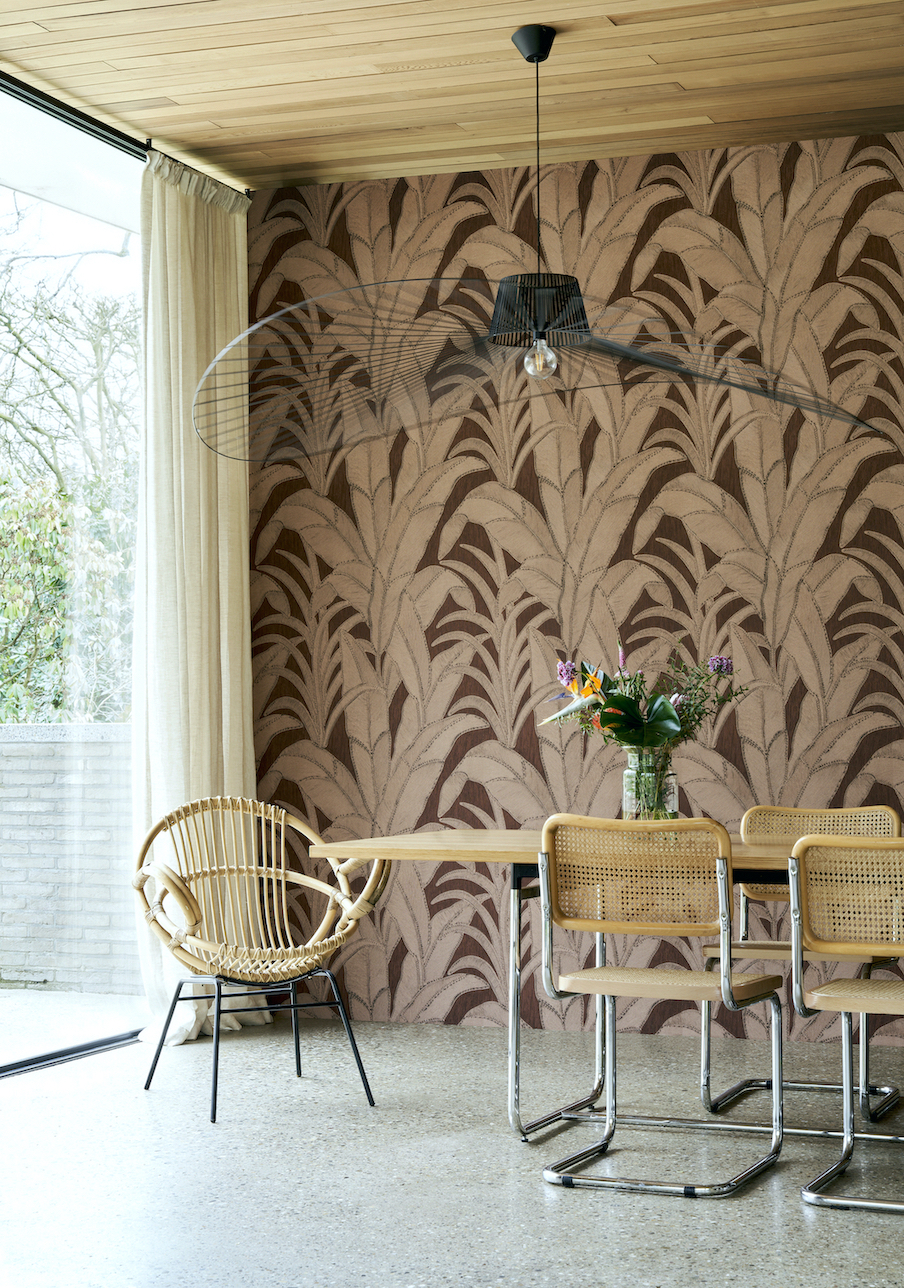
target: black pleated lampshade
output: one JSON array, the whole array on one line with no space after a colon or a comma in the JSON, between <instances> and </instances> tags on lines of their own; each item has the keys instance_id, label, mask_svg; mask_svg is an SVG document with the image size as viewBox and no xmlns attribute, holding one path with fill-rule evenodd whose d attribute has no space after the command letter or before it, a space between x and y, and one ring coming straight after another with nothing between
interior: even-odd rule
<instances>
[{"instance_id":1,"label":"black pleated lampshade","mask_svg":"<svg viewBox=\"0 0 904 1288\"><path fill-rule=\"evenodd\" d=\"M529 347L537 336L543 336L551 346L565 347L584 343L591 337L583 300L577 278L568 275L549 273L511 275L500 282L488 338L495 344L516 347Z\"/></svg>"}]
</instances>

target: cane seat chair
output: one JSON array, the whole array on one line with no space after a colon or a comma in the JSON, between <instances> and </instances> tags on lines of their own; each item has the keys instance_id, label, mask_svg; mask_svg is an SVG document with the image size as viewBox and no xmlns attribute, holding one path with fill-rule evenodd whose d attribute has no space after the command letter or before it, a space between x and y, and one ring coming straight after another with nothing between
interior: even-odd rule
<instances>
[{"instance_id":1,"label":"cane seat chair","mask_svg":"<svg viewBox=\"0 0 904 1288\"><path fill-rule=\"evenodd\" d=\"M604 1134L597 1142L543 1169L544 1178L553 1184L696 1197L724 1198L771 1166L778 1158L782 1143L781 1010L777 991L782 979L772 974L731 975L728 948L731 935L732 882L730 837L719 823L706 819L636 822L557 814L548 819L543 829L539 866L543 926L542 977L548 995L561 999L581 994L603 996L605 1019L604 1107L563 1112L562 1119L604 1124ZM618 1122L635 1126L660 1126L714 1129L722 1124L635 1116L618 1118L616 1099L616 999L624 997L709 1002L720 1000L735 1010L766 1000L771 1008L773 1107L772 1136L768 1152L728 1180L704 1184L628 1179L584 1173L581 1168L608 1150ZM601 964L553 976L553 926L600 935L619 934L656 936L706 936L719 931L727 950L720 972Z\"/></svg>"},{"instance_id":2,"label":"cane seat chair","mask_svg":"<svg viewBox=\"0 0 904 1288\"><path fill-rule=\"evenodd\" d=\"M808 987L803 973L807 953L830 959L904 956L904 840L808 836L796 842L789 863L792 934L792 980L794 1004L800 1015L811 1016L821 1011L839 1012L842 1020L842 1150L839 1158L800 1191L804 1200L812 1205L904 1213L904 1201L826 1194L822 1192L849 1167L854 1149L853 1013L904 1015L904 980L836 977ZM860 1140L888 1142L901 1147L902 1137L866 1133Z\"/></svg>"},{"instance_id":3,"label":"cane seat chair","mask_svg":"<svg viewBox=\"0 0 904 1288\"><path fill-rule=\"evenodd\" d=\"M203 979L215 994L210 1122L216 1121L219 1045L224 988L240 984L240 999L257 998L256 1005L234 1005L236 998L230 995L227 1015L253 1011L290 1010L297 1076L301 1076L298 1011L312 1007L335 1007L341 1019L370 1105L374 1101L337 982L325 963L355 932L361 919L371 913L388 880L389 862L376 860L352 890L351 876L369 861L328 859L330 881L296 869L301 857L306 861L306 842L320 843L318 834L299 818L274 805L250 799L213 797L197 800L172 811L151 829L141 848L133 883L148 927L190 974L177 983L145 1086L149 1088L178 1002L196 996L195 985ZM327 980L332 999L298 1001L298 984L318 977ZM314 928L302 929L303 920Z\"/></svg>"},{"instance_id":4,"label":"cane seat chair","mask_svg":"<svg viewBox=\"0 0 904 1288\"><path fill-rule=\"evenodd\" d=\"M740 824L741 841L787 841L790 854L793 843L806 834L859 836L893 839L901 836L901 821L896 811L888 806L876 805L851 808L806 809L780 806L754 806L745 813ZM791 964L791 940L749 939L749 904L751 900L790 903L790 891L787 883L767 884L743 881L740 885L739 939L731 941L732 960L751 960ZM871 1085L869 1070L869 1016L863 1015L860 1022L860 1067L859 1098L860 1112L865 1121L876 1122L899 1103L898 1087ZM708 1034L704 1034L704 1071L701 1085L703 1102L712 1112L718 1112L736 1099L752 1091L768 1089L767 1080L757 1078L744 1078L716 1096L711 1094L708 1054L709 1047ZM841 1091L840 1084L786 1081L785 1091ZM892 965L894 960L885 955L860 961L860 973L868 978L873 969ZM839 953L832 951L827 954L805 953L805 962L822 963L839 961ZM719 958L720 944L704 945L704 956L711 964ZM874 1105L871 1097L881 1097Z\"/></svg>"}]
</instances>

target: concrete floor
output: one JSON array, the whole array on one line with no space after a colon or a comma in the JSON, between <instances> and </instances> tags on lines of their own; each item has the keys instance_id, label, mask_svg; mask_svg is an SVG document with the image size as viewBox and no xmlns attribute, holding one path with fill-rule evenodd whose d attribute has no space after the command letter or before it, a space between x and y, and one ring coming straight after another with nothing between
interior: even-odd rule
<instances>
[{"instance_id":1,"label":"concrete floor","mask_svg":"<svg viewBox=\"0 0 904 1288\"><path fill-rule=\"evenodd\" d=\"M698 1284L827 1288L904 1286L904 1217L804 1207L797 1191L832 1158L836 1143L788 1137L779 1166L745 1191L723 1202L562 1189L544 1183L540 1168L592 1138L593 1127L548 1130L526 1145L510 1132L506 1118L506 1038L501 1030L420 1025L357 1024L356 1032L378 1104L369 1109L338 1022L306 1020L303 1035L304 1076L295 1079L288 1021L223 1036L218 1123L208 1123L210 1040L165 1050L150 1092L142 1090L151 1052L142 1044L0 1081L3 1151L0 1173L0 1263L4 1283L22 1288L346 1288L438 1288L446 1286L690 1288ZM601 1167L627 1175L705 1181L728 1176L762 1151L759 1138L623 1129ZM619 1045L619 1099L624 1111L655 1112L654 1077L666 1085L673 1115L700 1116L696 1042L682 1037L623 1035ZM587 1035L524 1032L526 1117L585 1089L591 1060ZM864 1186L904 1197L896 1146L862 1146L843 1185L852 1193ZM768 1070L767 1044L720 1039L715 1052L719 1086L743 1072ZM837 1077L838 1045L797 1044L786 1051L786 1075ZM794 1094L787 1097L788 1122L837 1126L837 1097ZM900 1049L878 1049L876 1074L893 1078L904 1075ZM765 1097L756 1097L742 1112L748 1120L766 1119ZM904 1109L892 1129L904 1134Z\"/></svg>"}]
</instances>

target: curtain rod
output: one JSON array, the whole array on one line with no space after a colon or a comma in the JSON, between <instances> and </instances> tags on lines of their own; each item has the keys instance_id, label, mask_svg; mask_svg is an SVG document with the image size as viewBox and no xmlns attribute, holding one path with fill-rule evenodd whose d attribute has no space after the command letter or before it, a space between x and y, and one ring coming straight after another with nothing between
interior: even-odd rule
<instances>
[{"instance_id":1,"label":"curtain rod","mask_svg":"<svg viewBox=\"0 0 904 1288\"><path fill-rule=\"evenodd\" d=\"M142 143L114 127L107 125L86 113L68 105L0 70L0 90L55 118L88 134L95 138L112 146L139 160L145 160L152 147L151 138ZM244 188L245 197L250 197L252 189ZM191 166L186 166L201 175L205 173Z\"/></svg>"},{"instance_id":2,"label":"curtain rod","mask_svg":"<svg viewBox=\"0 0 904 1288\"><path fill-rule=\"evenodd\" d=\"M0 90L55 118L84 132L138 159L145 160L148 146L117 129L101 122L76 108L67 105L35 88L34 88L0 70Z\"/></svg>"},{"instance_id":3,"label":"curtain rod","mask_svg":"<svg viewBox=\"0 0 904 1288\"><path fill-rule=\"evenodd\" d=\"M219 179L215 179L201 170L180 159L174 157L158 148L154 147L152 139L146 140L145 151L149 153L152 149L184 169L192 172L219 184L225 188L238 192L243 191ZM244 194L249 199L253 190L245 187Z\"/></svg>"}]
</instances>

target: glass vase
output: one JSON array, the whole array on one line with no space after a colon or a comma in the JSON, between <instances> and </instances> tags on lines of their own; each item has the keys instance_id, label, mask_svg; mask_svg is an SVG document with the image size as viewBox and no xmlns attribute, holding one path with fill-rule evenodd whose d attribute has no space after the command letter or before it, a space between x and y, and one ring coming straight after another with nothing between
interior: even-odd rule
<instances>
[{"instance_id":1,"label":"glass vase","mask_svg":"<svg viewBox=\"0 0 904 1288\"><path fill-rule=\"evenodd\" d=\"M670 749L661 747L644 749L626 748L628 763L623 775L622 815L624 819L643 820L678 818L678 791L676 778L672 769Z\"/></svg>"}]
</instances>

